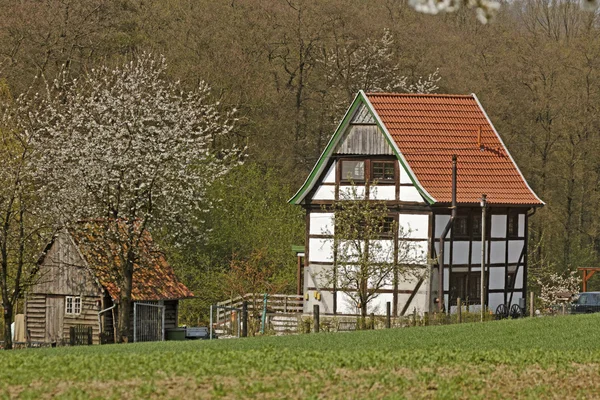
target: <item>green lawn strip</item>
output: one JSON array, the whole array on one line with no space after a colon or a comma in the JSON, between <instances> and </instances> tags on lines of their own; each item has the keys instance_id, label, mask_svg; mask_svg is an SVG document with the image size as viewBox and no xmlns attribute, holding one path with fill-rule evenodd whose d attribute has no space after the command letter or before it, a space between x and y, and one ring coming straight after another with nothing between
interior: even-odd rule
<instances>
[{"instance_id":1,"label":"green lawn strip","mask_svg":"<svg viewBox=\"0 0 600 400\"><path fill-rule=\"evenodd\" d=\"M492 389L499 396L510 387L510 383L534 372L542 377L540 386L530 381L513 394L530 392L532 397L551 389L552 383L543 381L544 374L555 377L570 376L580 365L597 373L600 359L600 335L597 328L600 316L584 316L522 320L346 333L313 334L283 337L250 338L239 340L193 341L47 349L32 349L0 353L0 390L4 397L18 395L23 398L41 397L50 392L66 398L113 397L174 397L180 387L206 392L212 397L228 397L233 394L259 397L301 391L302 396L288 398L336 397L349 388L370 397L371 389L381 396L391 389L390 397L399 390L418 397L425 395L449 399L454 392L476 397L490 384L490 376L504 384ZM514 379L504 379L508 374Z\"/></svg>"}]
</instances>

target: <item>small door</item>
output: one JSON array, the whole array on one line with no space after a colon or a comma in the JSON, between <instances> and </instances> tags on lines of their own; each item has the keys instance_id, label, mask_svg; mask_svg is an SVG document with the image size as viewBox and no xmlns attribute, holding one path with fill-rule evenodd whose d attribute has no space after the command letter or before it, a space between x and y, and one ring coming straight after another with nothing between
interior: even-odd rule
<instances>
[{"instance_id":1,"label":"small door","mask_svg":"<svg viewBox=\"0 0 600 400\"><path fill-rule=\"evenodd\" d=\"M63 338L63 333L65 298L62 296L48 296L46 299L46 341L51 342L60 342Z\"/></svg>"}]
</instances>

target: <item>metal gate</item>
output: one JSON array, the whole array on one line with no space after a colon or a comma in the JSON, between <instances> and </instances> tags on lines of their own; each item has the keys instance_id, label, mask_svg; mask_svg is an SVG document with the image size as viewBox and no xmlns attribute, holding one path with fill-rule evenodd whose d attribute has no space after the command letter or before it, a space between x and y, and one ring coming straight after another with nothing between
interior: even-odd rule
<instances>
[{"instance_id":1,"label":"metal gate","mask_svg":"<svg viewBox=\"0 0 600 400\"><path fill-rule=\"evenodd\" d=\"M165 339L165 306L163 305L146 303L139 303L135 302L133 310L134 317L133 332L133 342L162 341Z\"/></svg>"}]
</instances>

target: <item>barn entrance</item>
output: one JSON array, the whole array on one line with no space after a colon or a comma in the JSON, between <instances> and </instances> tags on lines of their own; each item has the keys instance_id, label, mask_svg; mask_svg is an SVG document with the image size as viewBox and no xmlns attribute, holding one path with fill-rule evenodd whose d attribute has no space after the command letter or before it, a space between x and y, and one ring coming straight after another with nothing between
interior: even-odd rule
<instances>
[{"instance_id":1,"label":"barn entrance","mask_svg":"<svg viewBox=\"0 0 600 400\"><path fill-rule=\"evenodd\" d=\"M165 306L161 304L141 303L135 302L133 306L133 311L134 315L133 322L133 342L162 341L165 339Z\"/></svg>"}]
</instances>

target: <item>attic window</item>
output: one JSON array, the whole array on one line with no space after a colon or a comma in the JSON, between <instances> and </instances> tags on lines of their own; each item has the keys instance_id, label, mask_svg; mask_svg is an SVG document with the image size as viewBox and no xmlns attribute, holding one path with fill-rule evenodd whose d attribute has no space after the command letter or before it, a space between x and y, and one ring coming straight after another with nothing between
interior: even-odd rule
<instances>
[{"instance_id":1,"label":"attic window","mask_svg":"<svg viewBox=\"0 0 600 400\"><path fill-rule=\"evenodd\" d=\"M342 160L341 163L341 180L344 181L361 182L365 180L365 162L362 160L358 161L352 160Z\"/></svg>"},{"instance_id":2,"label":"attic window","mask_svg":"<svg viewBox=\"0 0 600 400\"><path fill-rule=\"evenodd\" d=\"M67 296L66 299L65 309L65 313L68 315L77 315L81 314L81 297L77 296Z\"/></svg>"},{"instance_id":3,"label":"attic window","mask_svg":"<svg viewBox=\"0 0 600 400\"><path fill-rule=\"evenodd\" d=\"M372 163L373 168L372 175L372 179L379 182L386 181L394 181L395 177L395 166L394 162L381 162L377 161Z\"/></svg>"}]
</instances>

